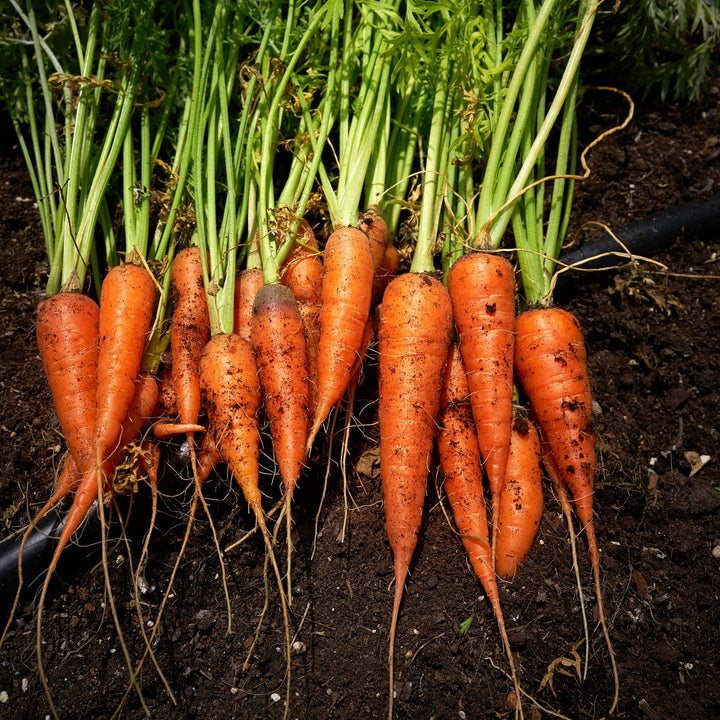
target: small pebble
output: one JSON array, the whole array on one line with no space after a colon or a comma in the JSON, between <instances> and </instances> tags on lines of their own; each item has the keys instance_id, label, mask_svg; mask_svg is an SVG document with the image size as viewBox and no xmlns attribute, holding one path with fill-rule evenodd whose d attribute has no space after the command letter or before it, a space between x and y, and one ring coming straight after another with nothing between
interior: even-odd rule
<instances>
[{"instance_id":1,"label":"small pebble","mask_svg":"<svg viewBox=\"0 0 720 720\"><path fill-rule=\"evenodd\" d=\"M720 559L720 545L716 545L712 550L712 554L715 559Z\"/></svg>"}]
</instances>

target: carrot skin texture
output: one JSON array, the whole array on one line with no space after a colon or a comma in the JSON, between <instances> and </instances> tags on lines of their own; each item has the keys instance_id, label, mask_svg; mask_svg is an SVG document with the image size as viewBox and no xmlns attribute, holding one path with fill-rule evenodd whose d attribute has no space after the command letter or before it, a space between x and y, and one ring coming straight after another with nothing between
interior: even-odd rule
<instances>
[{"instance_id":1,"label":"carrot skin texture","mask_svg":"<svg viewBox=\"0 0 720 720\"><path fill-rule=\"evenodd\" d=\"M93 437L96 414L95 407L97 388L97 367L99 351L98 339L99 331L99 307L91 298L75 293L59 293L43 301L38 307L36 335L40 356L51 391L60 425L70 451L80 472L84 472L95 460L93 449Z\"/></svg>"},{"instance_id":2,"label":"carrot skin texture","mask_svg":"<svg viewBox=\"0 0 720 720\"><path fill-rule=\"evenodd\" d=\"M518 415L513 424L508 462L504 483L500 493L498 510L498 533L495 557L495 571L501 579L508 580L513 578L519 565L528 555L532 547L542 518L543 508L543 501L540 440L535 426L523 417Z\"/></svg>"},{"instance_id":3,"label":"carrot skin texture","mask_svg":"<svg viewBox=\"0 0 720 720\"><path fill-rule=\"evenodd\" d=\"M95 452L98 469L113 449L121 433L121 428L135 393L135 382L138 377L144 349L153 321L156 290L154 280L144 268L130 264L113 267L104 279L101 292L99 330L99 355L98 359L95 440Z\"/></svg>"},{"instance_id":4,"label":"carrot skin texture","mask_svg":"<svg viewBox=\"0 0 720 720\"><path fill-rule=\"evenodd\" d=\"M203 278L202 262L200 248L193 246L181 250L173 260L171 280L171 292L174 306L171 323L172 382L175 392L175 402L180 424L197 425L201 407L201 397L198 365L201 352L210 338L210 320Z\"/></svg>"},{"instance_id":5,"label":"carrot skin texture","mask_svg":"<svg viewBox=\"0 0 720 720\"><path fill-rule=\"evenodd\" d=\"M312 394L310 383L305 334L295 298L290 289L282 284L270 284L259 289L254 302L252 330L252 347L255 354L262 397L269 422L276 460L284 486L286 499L291 497L304 464L306 444L309 426L309 410Z\"/></svg>"},{"instance_id":6,"label":"carrot skin texture","mask_svg":"<svg viewBox=\"0 0 720 720\"><path fill-rule=\"evenodd\" d=\"M512 416L515 307L514 275L512 265L500 256L487 253L471 253L457 260L448 272L448 289L453 305L453 315L459 339L460 350L466 372L477 434L495 506L502 485L509 452Z\"/></svg>"},{"instance_id":7,"label":"carrot skin texture","mask_svg":"<svg viewBox=\"0 0 720 720\"><path fill-rule=\"evenodd\" d=\"M200 362L200 376L210 427L210 432L219 455L226 462L252 510L256 513L262 514L260 493L258 481L259 477L260 435L258 417L261 401L256 363L252 348L248 342L236 334L218 334L211 339L203 351ZM212 462L213 457L212 446L206 449L208 462Z\"/></svg>"},{"instance_id":8,"label":"carrot skin texture","mask_svg":"<svg viewBox=\"0 0 720 720\"><path fill-rule=\"evenodd\" d=\"M248 268L237 274L234 293L234 332L248 342L251 342L251 333L253 310L253 305L258 289L263 286L264 282L262 270L258 268Z\"/></svg>"},{"instance_id":9,"label":"carrot skin texture","mask_svg":"<svg viewBox=\"0 0 720 720\"><path fill-rule=\"evenodd\" d=\"M585 342L579 324L572 314L559 308L528 310L517 317L517 340L515 356L516 373L530 401L533 411L556 462L560 478L571 492L578 517L583 525L589 525L593 518L593 494L595 467L595 434L593 424L591 391L587 372Z\"/></svg>"},{"instance_id":10,"label":"carrot skin texture","mask_svg":"<svg viewBox=\"0 0 720 720\"><path fill-rule=\"evenodd\" d=\"M364 233L356 228L345 227L335 231L327 241L324 252L324 270L322 290L322 307L320 315L320 335L318 351L318 380L317 401L311 436L313 438L333 407L344 394L361 347L370 310L375 269L368 239Z\"/></svg>"},{"instance_id":11,"label":"carrot skin texture","mask_svg":"<svg viewBox=\"0 0 720 720\"><path fill-rule=\"evenodd\" d=\"M389 716L392 717L395 635L404 586L420 531L427 479L440 409L442 385L452 332L451 304L445 287L429 275L418 273L408 273L396 277L387 287L379 313L378 334L378 376L380 448L380 464L387 532L394 558L395 590L389 638L389 665L390 685Z\"/></svg>"}]
</instances>

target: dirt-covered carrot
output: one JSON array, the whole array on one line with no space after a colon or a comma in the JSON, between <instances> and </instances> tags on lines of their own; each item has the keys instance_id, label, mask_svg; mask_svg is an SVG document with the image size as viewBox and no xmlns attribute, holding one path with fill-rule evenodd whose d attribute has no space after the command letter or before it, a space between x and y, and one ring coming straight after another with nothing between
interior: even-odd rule
<instances>
[{"instance_id":1,"label":"dirt-covered carrot","mask_svg":"<svg viewBox=\"0 0 720 720\"><path fill-rule=\"evenodd\" d=\"M490 486L493 504L492 543L495 547L498 514L496 510L509 455L512 416L515 305L514 276L512 265L501 256L488 253L470 253L462 257L453 264L448 274L448 289L453 305L453 315L458 334L460 351L467 376L474 418L483 459Z\"/></svg>"},{"instance_id":2,"label":"dirt-covered carrot","mask_svg":"<svg viewBox=\"0 0 720 720\"><path fill-rule=\"evenodd\" d=\"M618 702L619 684L614 655L607 628L603 606L599 556L594 524L593 503L596 462L591 389L588 374L584 338L578 322L572 314L560 308L552 307L526 311L517 317L515 364L517 376L529 399L533 410L556 464L560 480L570 492L576 513L586 533L597 598L599 616L606 639L615 681L615 693L610 712L614 712Z\"/></svg>"},{"instance_id":3,"label":"dirt-covered carrot","mask_svg":"<svg viewBox=\"0 0 720 720\"><path fill-rule=\"evenodd\" d=\"M287 527L288 585L290 585L291 545L291 503L294 490L304 465L306 444L309 428L309 409L312 397L305 333L294 295L286 285L272 284L261 287L255 298L252 329L252 347L256 357L263 402L270 427L275 458L283 484Z\"/></svg>"},{"instance_id":4,"label":"dirt-covered carrot","mask_svg":"<svg viewBox=\"0 0 720 720\"><path fill-rule=\"evenodd\" d=\"M100 304L98 341L96 413L93 437L93 451L94 461L84 473L75 494L46 575L38 606L37 651L40 677L52 707L52 698L42 664L42 612L48 588L62 552L86 516L101 487L106 482L105 463L117 450L122 431L122 426L135 395L135 384L139 374L144 349L154 317L155 283L149 272L142 267L130 263L110 270L103 283Z\"/></svg>"},{"instance_id":5,"label":"dirt-covered carrot","mask_svg":"<svg viewBox=\"0 0 720 720\"><path fill-rule=\"evenodd\" d=\"M389 283L398 273L400 269L400 255L396 247L391 244L386 245L382 261L380 265L376 270L373 286L373 298L375 302L380 302L385 289Z\"/></svg>"},{"instance_id":6,"label":"dirt-covered carrot","mask_svg":"<svg viewBox=\"0 0 720 720\"><path fill-rule=\"evenodd\" d=\"M233 325L233 332L250 343L251 333L253 309L253 304L258 290L264 283L263 274L261 268L247 268L239 273L236 278L234 292Z\"/></svg>"},{"instance_id":7,"label":"dirt-covered carrot","mask_svg":"<svg viewBox=\"0 0 720 720\"><path fill-rule=\"evenodd\" d=\"M395 592L389 641L390 692L389 716L392 716L393 688L394 644L398 617L405 583L420 531L427 480L439 413L442 385L452 330L452 310L446 288L437 280L427 273L407 273L397 277L387 287L379 313L378 342L380 462L387 532L394 558Z\"/></svg>"},{"instance_id":8,"label":"dirt-covered carrot","mask_svg":"<svg viewBox=\"0 0 720 720\"><path fill-rule=\"evenodd\" d=\"M342 397L350 380L351 374L361 348L364 334L370 311L375 267L367 235L357 228L343 227L333 232L326 244L324 251L324 270L322 290L322 307L320 315L320 335L318 351L318 378L317 401L313 423L308 442L308 452L317 433L333 407Z\"/></svg>"},{"instance_id":9,"label":"dirt-covered carrot","mask_svg":"<svg viewBox=\"0 0 720 720\"><path fill-rule=\"evenodd\" d=\"M322 306L323 264L314 231L306 220L302 220L297 235L297 243L290 252L281 266L280 271L280 281L291 289L296 299L306 335L309 371L313 392L313 401L310 414L314 413L318 373L318 353L320 334L320 315Z\"/></svg>"},{"instance_id":10,"label":"dirt-covered carrot","mask_svg":"<svg viewBox=\"0 0 720 720\"><path fill-rule=\"evenodd\" d=\"M191 246L180 251L173 260L171 274L171 288L173 307L170 334L170 342L172 361L172 371L171 380L174 390L178 423L165 423L155 426L155 433L158 437L178 433L185 433L189 444L194 444L194 432L203 431L198 422L201 406L200 384L198 370L199 356L210 337L210 322L203 279L203 270L199 246Z\"/></svg>"},{"instance_id":11,"label":"dirt-covered carrot","mask_svg":"<svg viewBox=\"0 0 720 720\"><path fill-rule=\"evenodd\" d=\"M495 555L495 571L501 579L508 580L514 577L518 566L528 555L532 547L542 518L543 502L540 441L535 426L522 415L517 415L513 422L509 456L504 480L496 510L498 516Z\"/></svg>"},{"instance_id":12,"label":"dirt-covered carrot","mask_svg":"<svg viewBox=\"0 0 720 720\"><path fill-rule=\"evenodd\" d=\"M376 271L382 266L389 240L389 233L387 225L382 216L376 210L369 210L362 214L358 224L358 228L365 233L369 241L374 264Z\"/></svg>"},{"instance_id":13,"label":"dirt-covered carrot","mask_svg":"<svg viewBox=\"0 0 720 720\"><path fill-rule=\"evenodd\" d=\"M494 570L482 481L482 469L478 442L471 404L471 395L458 346L453 344L450 349L443 387L438 445L439 457L444 476L444 489L453 512L454 519L475 574L481 582L494 612L510 667L518 712L522 717L521 696L513 656L509 643Z\"/></svg>"},{"instance_id":14,"label":"dirt-covered carrot","mask_svg":"<svg viewBox=\"0 0 720 720\"><path fill-rule=\"evenodd\" d=\"M97 387L98 340L99 326L99 307L90 297L76 293L60 293L43 301L38 307L36 333L38 348L45 373L49 383L61 429L77 466L82 473L94 463L93 436L95 425L95 402Z\"/></svg>"}]
</instances>

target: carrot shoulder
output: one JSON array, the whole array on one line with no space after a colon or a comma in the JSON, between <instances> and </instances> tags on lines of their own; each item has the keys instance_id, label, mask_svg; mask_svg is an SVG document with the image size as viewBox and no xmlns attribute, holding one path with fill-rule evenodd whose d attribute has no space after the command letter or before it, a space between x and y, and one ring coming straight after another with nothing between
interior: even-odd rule
<instances>
[{"instance_id":1,"label":"carrot shoulder","mask_svg":"<svg viewBox=\"0 0 720 720\"><path fill-rule=\"evenodd\" d=\"M430 275L419 273L407 273L397 277L387 287L379 313L378 340L380 463L387 532L393 553L396 582L389 642L390 687L389 714L392 717L394 641L403 589L420 531L427 480L439 413L442 384L452 331L451 304L445 287Z\"/></svg>"}]
</instances>

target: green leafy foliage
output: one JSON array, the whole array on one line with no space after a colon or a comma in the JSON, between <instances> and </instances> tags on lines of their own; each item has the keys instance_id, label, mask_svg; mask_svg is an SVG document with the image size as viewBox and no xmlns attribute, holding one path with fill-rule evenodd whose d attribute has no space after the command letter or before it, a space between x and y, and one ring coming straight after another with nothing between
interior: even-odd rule
<instances>
[{"instance_id":1,"label":"green leafy foliage","mask_svg":"<svg viewBox=\"0 0 720 720\"><path fill-rule=\"evenodd\" d=\"M714 0L637 0L618 4L614 13L605 13L599 16L598 32L589 50L596 75L611 71L621 84L627 85L629 90L640 93L644 99L657 93L663 101L692 101L698 98L705 86L710 73L717 69L720 52L720 5Z\"/></svg>"}]
</instances>

